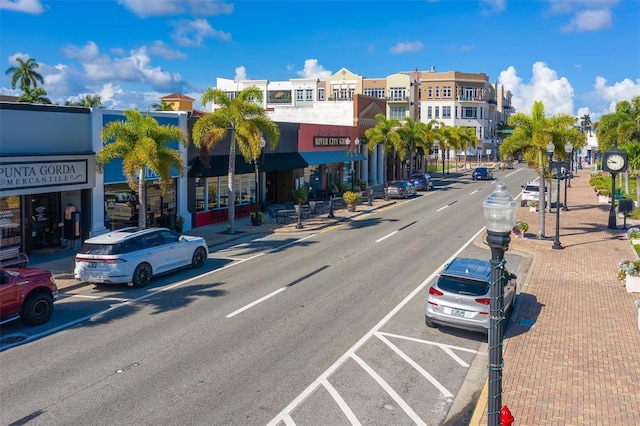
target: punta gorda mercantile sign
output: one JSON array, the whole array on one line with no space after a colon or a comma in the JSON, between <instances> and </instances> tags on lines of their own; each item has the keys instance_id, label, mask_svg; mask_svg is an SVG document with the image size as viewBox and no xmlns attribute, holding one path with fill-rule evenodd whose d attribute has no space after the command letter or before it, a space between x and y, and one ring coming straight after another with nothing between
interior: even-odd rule
<instances>
[{"instance_id":1,"label":"punta gorda mercantile sign","mask_svg":"<svg viewBox=\"0 0 640 426\"><path fill-rule=\"evenodd\" d=\"M32 162L27 163L23 162L18 163L6 162L0 162L0 191L57 186L86 184L88 181L88 164L87 160L66 160L64 161Z\"/></svg>"}]
</instances>

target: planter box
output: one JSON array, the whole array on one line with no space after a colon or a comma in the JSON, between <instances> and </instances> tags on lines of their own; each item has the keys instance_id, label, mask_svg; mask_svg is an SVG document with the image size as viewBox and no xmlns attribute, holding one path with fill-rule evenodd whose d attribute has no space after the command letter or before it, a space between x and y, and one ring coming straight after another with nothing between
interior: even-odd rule
<instances>
[{"instance_id":1,"label":"planter box","mask_svg":"<svg viewBox=\"0 0 640 426\"><path fill-rule=\"evenodd\" d=\"M640 293L640 277L638 276L627 276L625 279L625 283L626 291L630 293Z\"/></svg>"},{"instance_id":2,"label":"planter box","mask_svg":"<svg viewBox=\"0 0 640 426\"><path fill-rule=\"evenodd\" d=\"M610 203L610 197L608 197L600 195L601 196L598 196L599 203L606 203L606 204Z\"/></svg>"},{"instance_id":3,"label":"planter box","mask_svg":"<svg viewBox=\"0 0 640 426\"><path fill-rule=\"evenodd\" d=\"M634 239L630 239L631 244L634 245L640 245L640 239L632 238Z\"/></svg>"}]
</instances>

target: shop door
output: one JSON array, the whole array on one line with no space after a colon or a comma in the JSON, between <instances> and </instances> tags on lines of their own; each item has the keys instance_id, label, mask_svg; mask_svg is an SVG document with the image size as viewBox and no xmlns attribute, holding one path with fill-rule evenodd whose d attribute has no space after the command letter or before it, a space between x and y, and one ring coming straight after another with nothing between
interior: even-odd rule
<instances>
[{"instance_id":1,"label":"shop door","mask_svg":"<svg viewBox=\"0 0 640 426\"><path fill-rule=\"evenodd\" d=\"M47 194L36 194L26 197L28 201L26 210L29 215L27 225L27 251L56 247L61 246L61 229L59 225L62 221L60 199L60 193L49 193Z\"/></svg>"}]
</instances>

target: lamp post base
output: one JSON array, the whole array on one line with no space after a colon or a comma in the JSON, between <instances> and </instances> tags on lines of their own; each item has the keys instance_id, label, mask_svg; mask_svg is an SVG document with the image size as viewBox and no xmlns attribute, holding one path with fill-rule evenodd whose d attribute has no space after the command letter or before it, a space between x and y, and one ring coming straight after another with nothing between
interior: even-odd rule
<instances>
[{"instance_id":1,"label":"lamp post base","mask_svg":"<svg viewBox=\"0 0 640 426\"><path fill-rule=\"evenodd\" d=\"M617 222L615 214L615 212L610 212L609 216L608 225L608 229L617 229ZM611 202L613 203L613 199Z\"/></svg>"},{"instance_id":2,"label":"lamp post base","mask_svg":"<svg viewBox=\"0 0 640 426\"><path fill-rule=\"evenodd\" d=\"M553 243L552 249L556 249L557 250L562 249L564 248L559 241L554 241L554 245Z\"/></svg>"}]
</instances>

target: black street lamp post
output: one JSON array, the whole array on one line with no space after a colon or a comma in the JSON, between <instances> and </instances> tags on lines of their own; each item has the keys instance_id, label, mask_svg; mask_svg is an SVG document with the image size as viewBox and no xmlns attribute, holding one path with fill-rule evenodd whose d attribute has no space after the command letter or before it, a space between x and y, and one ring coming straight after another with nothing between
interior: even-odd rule
<instances>
[{"instance_id":1,"label":"black street lamp post","mask_svg":"<svg viewBox=\"0 0 640 426\"><path fill-rule=\"evenodd\" d=\"M489 195L483 204L485 223L487 230L486 240L491 252L490 319L488 334L488 381L489 385L488 400L488 426L501 426L500 416L502 401L502 380L504 325L504 286L507 281L504 256L509 246L511 230L515 224L516 204L513 197L506 190L506 186L499 182L496 186L496 191Z\"/></svg>"},{"instance_id":2,"label":"black street lamp post","mask_svg":"<svg viewBox=\"0 0 640 426\"><path fill-rule=\"evenodd\" d=\"M567 167L565 168L564 177L563 177L565 182L564 185L564 196L563 211L568 211L567 200L567 188L570 187L571 166L571 162L569 162ZM573 146L568 142L564 145L565 152L567 155L567 159L568 161L573 150Z\"/></svg>"},{"instance_id":3,"label":"black street lamp post","mask_svg":"<svg viewBox=\"0 0 640 426\"><path fill-rule=\"evenodd\" d=\"M255 170L255 184L256 188L255 191L255 212L256 220L258 220L259 208L259 204L261 200L260 198L259 173L259 167L258 160L256 159L254 160ZM262 136L260 141L261 145L260 158L262 158L262 154L266 143L265 139Z\"/></svg>"},{"instance_id":4,"label":"black street lamp post","mask_svg":"<svg viewBox=\"0 0 640 426\"><path fill-rule=\"evenodd\" d=\"M356 137L354 143L355 147L351 147L351 141L348 136L345 141L348 150L348 154L350 157L350 161L351 183L351 190L355 192L355 175L354 158L359 152L360 139Z\"/></svg>"},{"instance_id":5,"label":"black street lamp post","mask_svg":"<svg viewBox=\"0 0 640 426\"><path fill-rule=\"evenodd\" d=\"M552 249L563 249L559 239L559 231L560 209L560 192L561 188L560 184L561 174L559 168L559 162L555 162L557 168L554 172L554 168L552 160L555 147L554 142L549 142L547 146L547 151L549 154L549 167L552 172L557 180L556 207L556 224L555 237Z\"/></svg>"}]
</instances>

